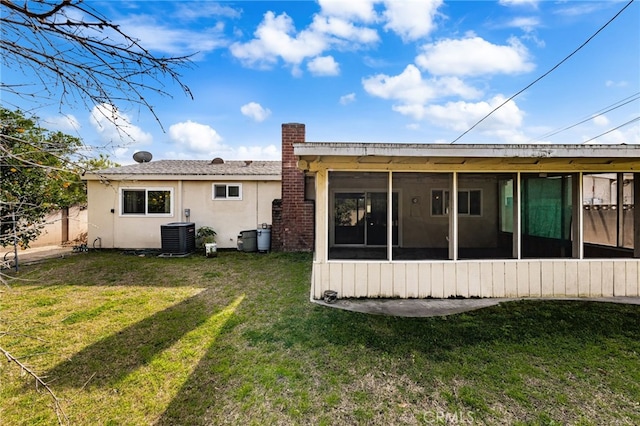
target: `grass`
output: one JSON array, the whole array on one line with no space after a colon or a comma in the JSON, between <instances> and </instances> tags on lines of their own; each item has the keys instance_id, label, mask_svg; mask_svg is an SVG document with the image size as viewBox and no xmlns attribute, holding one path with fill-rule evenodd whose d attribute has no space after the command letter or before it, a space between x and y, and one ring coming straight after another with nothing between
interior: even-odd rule
<instances>
[{"instance_id":1,"label":"grass","mask_svg":"<svg viewBox=\"0 0 640 426\"><path fill-rule=\"evenodd\" d=\"M131 256L108 252L82 254L23 268L10 288L0 289L0 345L48 379L72 424L85 425L336 424L479 424L562 425L640 424L640 306L584 302L522 301L447 317L417 319L367 315L318 306L308 302L311 256L302 254L254 254L222 251L215 260L199 256L173 259ZM12 364L0 362L0 424L25 425L49 425L57 422L50 398Z\"/></svg>"}]
</instances>

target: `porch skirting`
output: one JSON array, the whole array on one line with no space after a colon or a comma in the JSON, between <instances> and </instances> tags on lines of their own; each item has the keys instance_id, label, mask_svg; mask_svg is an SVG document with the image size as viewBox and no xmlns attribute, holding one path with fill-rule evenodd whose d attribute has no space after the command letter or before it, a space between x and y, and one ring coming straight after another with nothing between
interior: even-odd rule
<instances>
[{"instance_id":1,"label":"porch skirting","mask_svg":"<svg viewBox=\"0 0 640 426\"><path fill-rule=\"evenodd\" d=\"M336 290L339 298L390 298L507 297L602 297L625 296L636 297L640 295L640 259L533 259L529 260L482 260L382 262L378 261L347 261L313 262L311 297L315 299L321 299L325 290Z\"/></svg>"}]
</instances>

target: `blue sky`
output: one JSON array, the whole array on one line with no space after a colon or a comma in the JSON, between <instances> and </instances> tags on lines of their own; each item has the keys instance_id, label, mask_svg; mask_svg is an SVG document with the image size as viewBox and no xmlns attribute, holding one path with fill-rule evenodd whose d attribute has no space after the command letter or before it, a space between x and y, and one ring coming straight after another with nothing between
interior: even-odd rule
<instances>
[{"instance_id":1,"label":"blue sky","mask_svg":"<svg viewBox=\"0 0 640 426\"><path fill-rule=\"evenodd\" d=\"M516 0L486 1L325 0L321 1L257 1L223 2L201 1L91 1L90 5L118 24L157 55L195 54L191 68L181 70L183 82L192 89L194 101L170 86L174 98L149 96L163 125L164 132L149 112L129 105L116 105L131 137L123 140L99 114L79 107L52 104L35 111L46 126L81 136L88 146L107 146L106 151L114 160L130 164L133 151L150 150L156 159L280 159L280 124L291 122L306 123L308 141L332 141L450 143L498 105L548 71L596 32L628 2ZM589 43L556 70L504 106L456 143L582 143L640 116L640 3L636 1ZM640 121L635 121L588 143L640 143ZM3 70L3 80L32 83L35 77ZM556 134L551 133L585 120L582 124ZM620 106L604 114L602 110Z\"/></svg>"}]
</instances>

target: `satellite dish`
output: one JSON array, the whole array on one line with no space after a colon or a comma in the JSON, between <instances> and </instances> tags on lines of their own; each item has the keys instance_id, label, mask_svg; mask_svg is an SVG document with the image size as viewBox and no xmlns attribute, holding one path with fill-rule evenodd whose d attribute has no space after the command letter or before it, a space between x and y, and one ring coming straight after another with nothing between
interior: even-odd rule
<instances>
[{"instance_id":1,"label":"satellite dish","mask_svg":"<svg viewBox=\"0 0 640 426\"><path fill-rule=\"evenodd\" d=\"M138 163L143 163L150 162L152 159L152 155L150 152L146 151L138 151L133 154L133 159Z\"/></svg>"}]
</instances>

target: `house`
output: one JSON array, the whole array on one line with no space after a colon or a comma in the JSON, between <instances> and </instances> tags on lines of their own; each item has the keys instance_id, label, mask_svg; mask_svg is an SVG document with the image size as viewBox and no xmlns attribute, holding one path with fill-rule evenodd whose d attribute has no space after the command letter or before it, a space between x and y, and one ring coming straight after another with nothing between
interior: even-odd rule
<instances>
[{"instance_id":1,"label":"house","mask_svg":"<svg viewBox=\"0 0 640 426\"><path fill-rule=\"evenodd\" d=\"M327 290L337 291L338 297L446 298L451 297L583 297L638 296L640 292L640 208L637 196L640 186L640 145L531 145L330 143L308 142L299 137L293 144L293 154L301 171L315 182L313 191L315 240L311 292L312 298L321 299Z\"/></svg>"},{"instance_id":2,"label":"house","mask_svg":"<svg viewBox=\"0 0 640 426\"><path fill-rule=\"evenodd\" d=\"M219 248L236 248L238 233L244 230L256 230L262 223L271 224L273 199L280 199L281 185L281 161L225 161L219 158L211 160L158 160L111 168L86 174L88 197L88 246L98 248L161 248L161 227L167 223L182 222L194 222L196 230L203 226L212 227L217 233L216 240Z\"/></svg>"},{"instance_id":3,"label":"house","mask_svg":"<svg viewBox=\"0 0 640 426\"><path fill-rule=\"evenodd\" d=\"M282 162L195 161L161 160L88 173L89 245L114 248L160 248L160 225L188 220L217 230L219 247L235 247L238 232L267 223L272 223L272 249L280 251L314 251L310 297L321 300L327 290L337 291L339 297L445 298L450 297L599 297L640 295L640 212L636 195L640 190L640 145L467 145L306 142L304 123L282 124Z\"/></svg>"}]
</instances>

